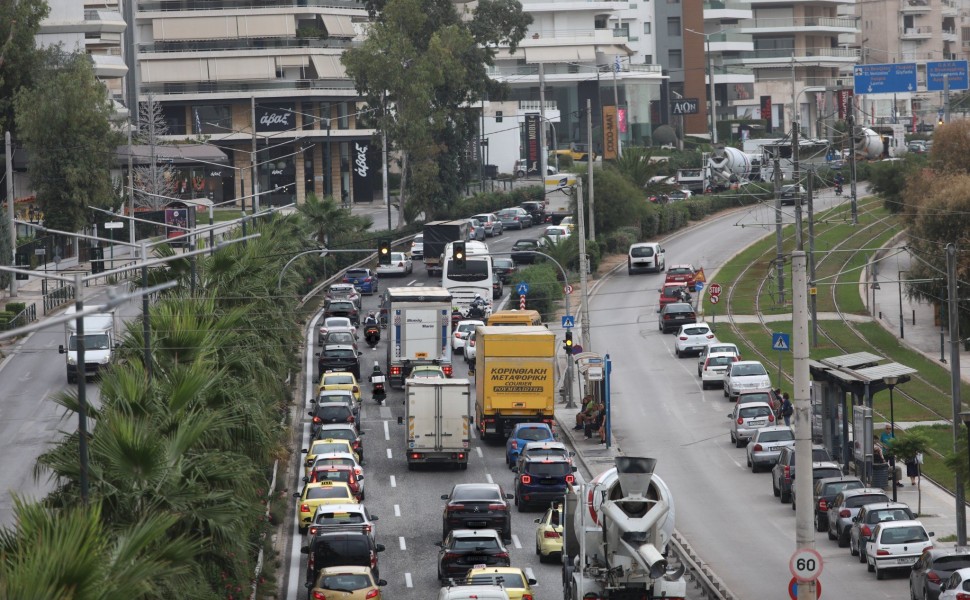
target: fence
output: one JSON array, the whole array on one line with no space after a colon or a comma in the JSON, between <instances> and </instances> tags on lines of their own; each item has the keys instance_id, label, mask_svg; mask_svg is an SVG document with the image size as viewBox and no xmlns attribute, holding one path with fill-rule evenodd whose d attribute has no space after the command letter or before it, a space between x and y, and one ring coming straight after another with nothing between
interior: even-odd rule
<instances>
[{"instance_id":1,"label":"fence","mask_svg":"<svg viewBox=\"0 0 970 600\"><path fill-rule=\"evenodd\" d=\"M7 329L14 329L28 325L37 319L36 306L34 303L30 303L20 312L8 322Z\"/></svg>"},{"instance_id":2,"label":"fence","mask_svg":"<svg viewBox=\"0 0 970 600\"><path fill-rule=\"evenodd\" d=\"M76 295L75 286L62 281L44 278L42 281L42 293L44 313L45 315L54 310L75 299Z\"/></svg>"}]
</instances>

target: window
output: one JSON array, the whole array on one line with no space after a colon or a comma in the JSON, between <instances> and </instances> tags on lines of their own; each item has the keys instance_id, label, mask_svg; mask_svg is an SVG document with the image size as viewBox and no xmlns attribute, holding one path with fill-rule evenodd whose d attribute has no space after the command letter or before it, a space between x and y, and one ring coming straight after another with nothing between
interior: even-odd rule
<instances>
[{"instance_id":1,"label":"window","mask_svg":"<svg viewBox=\"0 0 970 600\"><path fill-rule=\"evenodd\" d=\"M319 129L325 129L330 125L330 121L333 117L332 113L331 104L328 102L320 102L319 105L319 112L320 122Z\"/></svg>"},{"instance_id":2,"label":"window","mask_svg":"<svg viewBox=\"0 0 970 600\"><path fill-rule=\"evenodd\" d=\"M646 34L651 34L652 30L652 23L650 22L645 22L643 25L643 33Z\"/></svg>"},{"instance_id":3,"label":"window","mask_svg":"<svg viewBox=\"0 0 970 600\"><path fill-rule=\"evenodd\" d=\"M647 65L653 64L653 59L652 55L645 55L644 60L644 64L649 64Z\"/></svg>"},{"instance_id":4,"label":"window","mask_svg":"<svg viewBox=\"0 0 970 600\"><path fill-rule=\"evenodd\" d=\"M679 37L682 35L681 30L681 21L680 17L668 17L667 22L667 35L673 37Z\"/></svg>"},{"instance_id":5,"label":"window","mask_svg":"<svg viewBox=\"0 0 970 600\"><path fill-rule=\"evenodd\" d=\"M187 135L186 122L186 106L168 106L162 105L162 115L170 135Z\"/></svg>"},{"instance_id":6,"label":"window","mask_svg":"<svg viewBox=\"0 0 970 600\"><path fill-rule=\"evenodd\" d=\"M503 111L496 111L495 116L495 122L498 123L502 123L503 121Z\"/></svg>"},{"instance_id":7,"label":"window","mask_svg":"<svg viewBox=\"0 0 970 600\"><path fill-rule=\"evenodd\" d=\"M231 110L230 105L197 105L192 108L194 123L194 133L214 134L231 132Z\"/></svg>"},{"instance_id":8,"label":"window","mask_svg":"<svg viewBox=\"0 0 970 600\"><path fill-rule=\"evenodd\" d=\"M678 49L673 50L668 50L668 68L673 69L679 69L683 68L682 50Z\"/></svg>"},{"instance_id":9,"label":"window","mask_svg":"<svg viewBox=\"0 0 970 600\"><path fill-rule=\"evenodd\" d=\"M342 102L337 105L338 111L337 120L338 118L338 129L349 129L349 106L347 102Z\"/></svg>"}]
</instances>

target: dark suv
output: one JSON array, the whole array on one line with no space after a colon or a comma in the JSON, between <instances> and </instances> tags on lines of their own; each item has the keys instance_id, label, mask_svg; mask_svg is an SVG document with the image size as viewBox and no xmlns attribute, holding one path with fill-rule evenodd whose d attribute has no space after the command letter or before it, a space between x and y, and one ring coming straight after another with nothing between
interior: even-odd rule
<instances>
[{"instance_id":1,"label":"dark suv","mask_svg":"<svg viewBox=\"0 0 970 600\"><path fill-rule=\"evenodd\" d=\"M782 449L778 459L772 470L772 484L774 497L779 497L782 504L791 501L791 493L795 471L795 447L787 447ZM813 463L831 461L828 451L822 445L812 445L812 457Z\"/></svg>"},{"instance_id":2,"label":"dark suv","mask_svg":"<svg viewBox=\"0 0 970 600\"><path fill-rule=\"evenodd\" d=\"M369 567L375 579L379 579L378 553L384 551L385 547L381 544L376 544L371 534L362 530L360 531L326 532L317 534L311 537L308 545L301 548L301 552L308 555L306 574L306 586L310 590L321 569L336 566L360 566Z\"/></svg>"},{"instance_id":3,"label":"dark suv","mask_svg":"<svg viewBox=\"0 0 970 600\"><path fill-rule=\"evenodd\" d=\"M482 483L465 483L455 485L450 494L441 495L442 500L447 500L442 517L442 540L452 529L479 529L490 528L498 531L506 543L511 542L511 518L509 501L513 498L513 494L506 494L498 484Z\"/></svg>"},{"instance_id":4,"label":"dark suv","mask_svg":"<svg viewBox=\"0 0 970 600\"><path fill-rule=\"evenodd\" d=\"M665 334L672 331L677 331L681 325L696 323L696 314L694 309L690 304L683 302L677 302L665 305L660 312L658 327L660 331Z\"/></svg>"},{"instance_id":5,"label":"dark suv","mask_svg":"<svg viewBox=\"0 0 970 600\"><path fill-rule=\"evenodd\" d=\"M532 223L537 225L545 222L545 207L542 202L532 201L527 201L518 206L528 212L532 219Z\"/></svg>"},{"instance_id":6,"label":"dark suv","mask_svg":"<svg viewBox=\"0 0 970 600\"><path fill-rule=\"evenodd\" d=\"M331 317L346 317L350 319L352 323L356 326L360 324L359 316L359 312L356 304L350 300L332 300L327 306L324 313L324 318Z\"/></svg>"},{"instance_id":7,"label":"dark suv","mask_svg":"<svg viewBox=\"0 0 970 600\"><path fill-rule=\"evenodd\" d=\"M568 460L557 460L546 457L538 457L519 461L519 465L512 468L516 472L515 485L515 503L520 513L530 507L536 505L544 509L554 501L561 500L575 480L573 473L577 470Z\"/></svg>"},{"instance_id":8,"label":"dark suv","mask_svg":"<svg viewBox=\"0 0 970 600\"><path fill-rule=\"evenodd\" d=\"M815 483L813 491L814 505L814 516L815 528L818 533L828 530L828 507L842 491L863 488L864 484L858 477L850 476L830 477L818 479Z\"/></svg>"},{"instance_id":9,"label":"dark suv","mask_svg":"<svg viewBox=\"0 0 970 600\"><path fill-rule=\"evenodd\" d=\"M340 370L352 372L357 380L361 378L359 358L363 354L356 350L353 345L340 345L332 344L330 345L325 345L322 351L317 353L318 359L318 372L321 374L329 370Z\"/></svg>"}]
</instances>

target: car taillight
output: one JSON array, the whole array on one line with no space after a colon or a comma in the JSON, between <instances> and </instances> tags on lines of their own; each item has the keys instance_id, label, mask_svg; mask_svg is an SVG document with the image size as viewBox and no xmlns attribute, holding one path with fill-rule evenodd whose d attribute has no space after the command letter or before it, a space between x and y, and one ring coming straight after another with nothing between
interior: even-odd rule
<instances>
[{"instance_id":1,"label":"car taillight","mask_svg":"<svg viewBox=\"0 0 970 600\"><path fill-rule=\"evenodd\" d=\"M714 339L714 335L709 333L706 337L708 339Z\"/></svg>"},{"instance_id":2,"label":"car taillight","mask_svg":"<svg viewBox=\"0 0 970 600\"><path fill-rule=\"evenodd\" d=\"M312 596L313 600L326 600L326 596L321 592L317 591L313 591Z\"/></svg>"},{"instance_id":3,"label":"car taillight","mask_svg":"<svg viewBox=\"0 0 970 600\"><path fill-rule=\"evenodd\" d=\"M530 594L523 594L521 598L521 600L533 600L533 596Z\"/></svg>"},{"instance_id":4,"label":"car taillight","mask_svg":"<svg viewBox=\"0 0 970 600\"><path fill-rule=\"evenodd\" d=\"M392 366L390 369L390 375L394 376L398 376L401 375L402 370L400 366Z\"/></svg>"},{"instance_id":5,"label":"car taillight","mask_svg":"<svg viewBox=\"0 0 970 600\"><path fill-rule=\"evenodd\" d=\"M531 476L527 475L522 475L520 478L522 484L524 485L528 485L530 484L532 479Z\"/></svg>"},{"instance_id":6,"label":"car taillight","mask_svg":"<svg viewBox=\"0 0 970 600\"><path fill-rule=\"evenodd\" d=\"M317 532L317 528L315 527L310 527L309 530L309 535L312 536L316 534Z\"/></svg>"},{"instance_id":7,"label":"car taillight","mask_svg":"<svg viewBox=\"0 0 970 600\"><path fill-rule=\"evenodd\" d=\"M848 518L851 516L851 512L846 509L844 509L839 512L839 517L842 518Z\"/></svg>"},{"instance_id":8,"label":"car taillight","mask_svg":"<svg viewBox=\"0 0 970 600\"><path fill-rule=\"evenodd\" d=\"M866 537L870 537L871 535L871 528L867 525L863 525L860 531L862 535Z\"/></svg>"},{"instance_id":9,"label":"car taillight","mask_svg":"<svg viewBox=\"0 0 970 600\"><path fill-rule=\"evenodd\" d=\"M927 579L937 585L941 583L941 579L938 574L934 571L929 571L926 575Z\"/></svg>"},{"instance_id":10,"label":"car taillight","mask_svg":"<svg viewBox=\"0 0 970 600\"><path fill-rule=\"evenodd\" d=\"M353 449L358 450L360 449L360 441L358 440L359 441L354 441L352 444Z\"/></svg>"},{"instance_id":11,"label":"car taillight","mask_svg":"<svg viewBox=\"0 0 970 600\"><path fill-rule=\"evenodd\" d=\"M678 340L685 341L689 338L686 336L680 336Z\"/></svg>"},{"instance_id":12,"label":"car taillight","mask_svg":"<svg viewBox=\"0 0 970 600\"><path fill-rule=\"evenodd\" d=\"M775 419L774 415L769 415L768 417L768 421L770 422L774 422L775 420Z\"/></svg>"},{"instance_id":13,"label":"car taillight","mask_svg":"<svg viewBox=\"0 0 970 600\"><path fill-rule=\"evenodd\" d=\"M488 510L493 511L506 511L508 507L504 504L489 504L488 506Z\"/></svg>"},{"instance_id":14,"label":"car taillight","mask_svg":"<svg viewBox=\"0 0 970 600\"><path fill-rule=\"evenodd\" d=\"M451 377L453 373L453 369L451 365L443 365L442 369L444 373L447 377Z\"/></svg>"},{"instance_id":15,"label":"car taillight","mask_svg":"<svg viewBox=\"0 0 970 600\"><path fill-rule=\"evenodd\" d=\"M543 535L544 538L553 539L558 539L562 536L559 533L553 530L549 530L551 531L545 531Z\"/></svg>"},{"instance_id":16,"label":"car taillight","mask_svg":"<svg viewBox=\"0 0 970 600\"><path fill-rule=\"evenodd\" d=\"M969 594L961 592L956 594L956 600L970 600L970 594Z\"/></svg>"},{"instance_id":17,"label":"car taillight","mask_svg":"<svg viewBox=\"0 0 970 600\"><path fill-rule=\"evenodd\" d=\"M668 320L672 317L668 314L665 314L663 318L665 319L663 320Z\"/></svg>"},{"instance_id":18,"label":"car taillight","mask_svg":"<svg viewBox=\"0 0 970 600\"><path fill-rule=\"evenodd\" d=\"M462 505L448 505L446 508L446 512L456 512L464 510L464 506Z\"/></svg>"},{"instance_id":19,"label":"car taillight","mask_svg":"<svg viewBox=\"0 0 970 600\"><path fill-rule=\"evenodd\" d=\"M506 552L501 552L503 553L498 553L494 555L492 555L496 558L501 558L508 559L510 555Z\"/></svg>"},{"instance_id":20,"label":"car taillight","mask_svg":"<svg viewBox=\"0 0 970 600\"><path fill-rule=\"evenodd\" d=\"M742 425L743 425L744 421L744 419L740 417L737 420L737 424Z\"/></svg>"},{"instance_id":21,"label":"car taillight","mask_svg":"<svg viewBox=\"0 0 970 600\"><path fill-rule=\"evenodd\" d=\"M413 460L418 460L421 458L421 454L419 453L411 453L410 458Z\"/></svg>"},{"instance_id":22,"label":"car taillight","mask_svg":"<svg viewBox=\"0 0 970 600\"><path fill-rule=\"evenodd\" d=\"M358 467L354 469L355 473L359 479L360 475L361 477L362 472L360 468Z\"/></svg>"},{"instance_id":23,"label":"car taillight","mask_svg":"<svg viewBox=\"0 0 970 600\"><path fill-rule=\"evenodd\" d=\"M878 550L877 549L876 555L879 556L887 556L891 554L888 550L882 549Z\"/></svg>"},{"instance_id":24,"label":"car taillight","mask_svg":"<svg viewBox=\"0 0 970 600\"><path fill-rule=\"evenodd\" d=\"M360 390L358 386L354 386L352 389L352 393L357 394L361 391Z\"/></svg>"},{"instance_id":25,"label":"car taillight","mask_svg":"<svg viewBox=\"0 0 970 600\"><path fill-rule=\"evenodd\" d=\"M826 511L828 506L827 502L824 498L820 498L818 502L818 507L819 511Z\"/></svg>"},{"instance_id":26,"label":"car taillight","mask_svg":"<svg viewBox=\"0 0 970 600\"><path fill-rule=\"evenodd\" d=\"M380 589L374 589L370 591L369 591L365 597L365 599L368 599L377 598L380 593Z\"/></svg>"},{"instance_id":27,"label":"car taillight","mask_svg":"<svg viewBox=\"0 0 970 600\"><path fill-rule=\"evenodd\" d=\"M764 448L760 445L762 444L755 444L752 450L755 451L762 451L763 449Z\"/></svg>"},{"instance_id":28,"label":"car taillight","mask_svg":"<svg viewBox=\"0 0 970 600\"><path fill-rule=\"evenodd\" d=\"M574 475L570 474L569 474L565 476L565 480L567 484L571 484L570 485L574 483L575 479Z\"/></svg>"},{"instance_id":29,"label":"car taillight","mask_svg":"<svg viewBox=\"0 0 970 600\"><path fill-rule=\"evenodd\" d=\"M704 364L703 369L707 369L709 365L709 359L706 359Z\"/></svg>"},{"instance_id":30,"label":"car taillight","mask_svg":"<svg viewBox=\"0 0 970 600\"><path fill-rule=\"evenodd\" d=\"M450 552L446 552L441 559L446 561L449 560L455 560L460 558L462 556L458 554Z\"/></svg>"},{"instance_id":31,"label":"car taillight","mask_svg":"<svg viewBox=\"0 0 970 600\"><path fill-rule=\"evenodd\" d=\"M354 423L355 420L353 416L351 415L349 415L346 420L347 423Z\"/></svg>"},{"instance_id":32,"label":"car taillight","mask_svg":"<svg viewBox=\"0 0 970 600\"><path fill-rule=\"evenodd\" d=\"M791 467L789 466L784 466L783 469L783 475L786 480L790 480L791 478Z\"/></svg>"},{"instance_id":33,"label":"car taillight","mask_svg":"<svg viewBox=\"0 0 970 600\"><path fill-rule=\"evenodd\" d=\"M319 417L315 417L317 416L313 417L313 423L314 423L318 424L322 422L322 419Z\"/></svg>"},{"instance_id":34,"label":"car taillight","mask_svg":"<svg viewBox=\"0 0 970 600\"><path fill-rule=\"evenodd\" d=\"M376 552L372 551L370 553L370 565L372 569L376 568L377 564L377 556Z\"/></svg>"},{"instance_id":35,"label":"car taillight","mask_svg":"<svg viewBox=\"0 0 970 600\"><path fill-rule=\"evenodd\" d=\"M511 448L514 450L518 448L518 444L517 440L513 440L515 439L511 440Z\"/></svg>"},{"instance_id":36,"label":"car taillight","mask_svg":"<svg viewBox=\"0 0 970 600\"><path fill-rule=\"evenodd\" d=\"M300 508L301 512L310 512L309 504L303 503Z\"/></svg>"}]
</instances>

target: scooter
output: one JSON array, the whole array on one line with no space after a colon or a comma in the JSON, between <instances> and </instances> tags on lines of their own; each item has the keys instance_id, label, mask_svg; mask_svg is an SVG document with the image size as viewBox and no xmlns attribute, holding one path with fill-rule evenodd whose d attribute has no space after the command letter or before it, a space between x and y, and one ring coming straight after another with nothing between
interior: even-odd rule
<instances>
[{"instance_id":1,"label":"scooter","mask_svg":"<svg viewBox=\"0 0 970 600\"><path fill-rule=\"evenodd\" d=\"M836 184L835 188L835 192L836 196L842 196L843 192L843 185L841 184Z\"/></svg>"},{"instance_id":2,"label":"scooter","mask_svg":"<svg viewBox=\"0 0 970 600\"><path fill-rule=\"evenodd\" d=\"M371 349L374 349L380 341L381 336L379 324L370 324L365 327L364 332L365 341Z\"/></svg>"},{"instance_id":3,"label":"scooter","mask_svg":"<svg viewBox=\"0 0 970 600\"><path fill-rule=\"evenodd\" d=\"M382 375L371 377L372 389L372 394L373 398L378 404L382 404L386 398L385 381L384 383L385 377Z\"/></svg>"}]
</instances>

